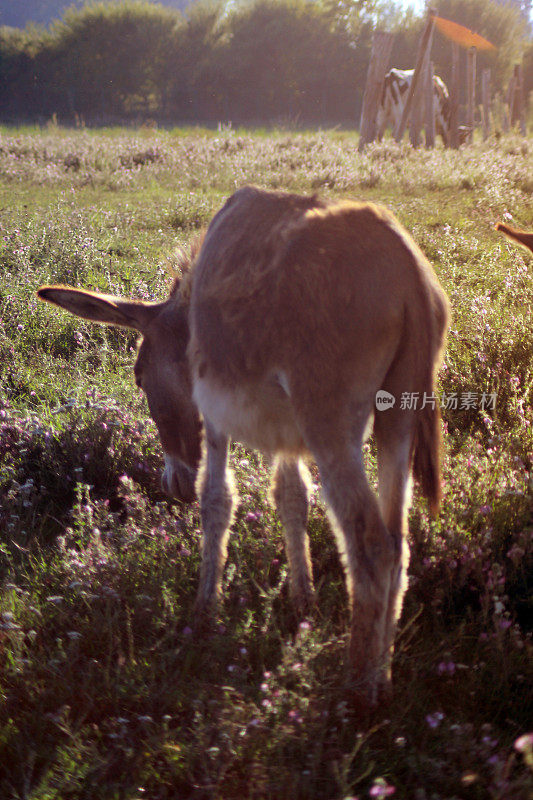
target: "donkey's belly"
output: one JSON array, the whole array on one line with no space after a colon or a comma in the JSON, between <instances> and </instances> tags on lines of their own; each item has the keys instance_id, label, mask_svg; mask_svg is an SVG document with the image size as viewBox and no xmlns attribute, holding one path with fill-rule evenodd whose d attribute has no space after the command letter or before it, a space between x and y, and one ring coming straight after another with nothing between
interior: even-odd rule
<instances>
[{"instance_id":1,"label":"donkey's belly","mask_svg":"<svg viewBox=\"0 0 533 800\"><path fill-rule=\"evenodd\" d=\"M224 433L233 439L253 448L269 453L284 452L297 454L306 452L306 448L297 426L290 398L278 376L273 376L257 384L233 388L227 387L207 377L195 379L193 396L201 413L219 433Z\"/></svg>"}]
</instances>

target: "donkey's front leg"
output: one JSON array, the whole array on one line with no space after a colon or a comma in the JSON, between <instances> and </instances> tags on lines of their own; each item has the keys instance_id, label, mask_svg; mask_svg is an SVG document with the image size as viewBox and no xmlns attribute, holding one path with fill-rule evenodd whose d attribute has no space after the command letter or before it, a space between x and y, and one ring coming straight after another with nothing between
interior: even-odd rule
<instances>
[{"instance_id":1,"label":"donkey's front leg","mask_svg":"<svg viewBox=\"0 0 533 800\"><path fill-rule=\"evenodd\" d=\"M305 466L297 459L285 459L280 457L276 464L271 489L271 493L284 529L287 557L289 565L290 594L298 614L303 615L308 612L314 600L312 570L307 529L309 486L311 482L310 476Z\"/></svg>"},{"instance_id":2,"label":"donkey's front leg","mask_svg":"<svg viewBox=\"0 0 533 800\"><path fill-rule=\"evenodd\" d=\"M203 532L202 557L200 580L196 603L196 613L199 618L204 617L212 611L220 596L223 570L227 554L227 542L232 521L234 504L233 499L234 491L232 475L228 465L229 438L215 431L208 421L204 419L205 427L205 451L198 481Z\"/></svg>"}]
</instances>

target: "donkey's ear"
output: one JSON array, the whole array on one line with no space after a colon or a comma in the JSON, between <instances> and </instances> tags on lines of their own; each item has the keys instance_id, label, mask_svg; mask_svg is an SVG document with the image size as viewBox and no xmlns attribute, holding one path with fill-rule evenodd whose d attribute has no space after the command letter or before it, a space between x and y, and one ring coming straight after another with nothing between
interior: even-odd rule
<instances>
[{"instance_id":1,"label":"donkey's ear","mask_svg":"<svg viewBox=\"0 0 533 800\"><path fill-rule=\"evenodd\" d=\"M44 286L38 289L37 294L40 299L54 304L75 315L93 321L115 326L130 328L142 332L158 313L164 304L158 303L135 302L117 297L63 286Z\"/></svg>"},{"instance_id":2,"label":"donkey's ear","mask_svg":"<svg viewBox=\"0 0 533 800\"><path fill-rule=\"evenodd\" d=\"M503 223L499 222L496 226L496 229L502 232L508 236L533 252L533 232L528 232L516 229Z\"/></svg>"}]
</instances>

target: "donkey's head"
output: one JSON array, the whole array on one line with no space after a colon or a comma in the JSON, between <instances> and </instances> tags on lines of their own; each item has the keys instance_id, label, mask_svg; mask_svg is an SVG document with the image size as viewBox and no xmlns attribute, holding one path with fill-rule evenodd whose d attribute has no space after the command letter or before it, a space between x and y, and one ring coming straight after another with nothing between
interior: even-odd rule
<instances>
[{"instance_id":1,"label":"donkey's head","mask_svg":"<svg viewBox=\"0 0 533 800\"><path fill-rule=\"evenodd\" d=\"M133 329L141 333L142 337L134 369L136 382L145 392L151 415L157 426L165 456L165 469L162 476L162 485L165 492L185 502L192 502L195 497L195 480L201 453L201 421L192 397L192 387L186 352L189 336L187 309L180 303L177 291L166 301L161 303L136 302L113 296L61 286L44 286L37 291L39 297L76 315L96 322Z\"/></svg>"},{"instance_id":2,"label":"donkey's head","mask_svg":"<svg viewBox=\"0 0 533 800\"><path fill-rule=\"evenodd\" d=\"M517 229L500 222L496 226L496 230L500 231L513 240L533 252L533 231L526 231Z\"/></svg>"}]
</instances>

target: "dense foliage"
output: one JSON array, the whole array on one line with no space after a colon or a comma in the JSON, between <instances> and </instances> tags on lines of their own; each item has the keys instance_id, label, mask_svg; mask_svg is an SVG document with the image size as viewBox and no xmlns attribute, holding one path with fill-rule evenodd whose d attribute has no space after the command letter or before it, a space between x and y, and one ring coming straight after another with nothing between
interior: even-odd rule
<instances>
[{"instance_id":1,"label":"dense foliage","mask_svg":"<svg viewBox=\"0 0 533 800\"><path fill-rule=\"evenodd\" d=\"M23 27L29 23L46 25L62 16L67 8L75 6L79 8L91 0L23 0L0 0L0 24L15 27ZM149 2L158 2L164 5L180 9L188 5L189 0L149 0Z\"/></svg>"},{"instance_id":2,"label":"dense foliage","mask_svg":"<svg viewBox=\"0 0 533 800\"><path fill-rule=\"evenodd\" d=\"M189 6L183 15L177 9L143 0L121 0L117 2L95 2L81 8L72 7L47 30L43 28L0 28L0 111L4 120L45 120L55 115L66 122L156 118L163 120L239 123L293 121L324 123L343 122L358 123L374 29L385 26L396 31L392 63L402 68L412 68L423 21L381 0L262 0L229 4L201 0ZM478 30L499 48L494 54L480 56L480 67L493 66L493 89L504 88L514 62L522 57L527 31L518 9L489 0L441 0L441 13ZM449 43L435 35L435 68L446 80L449 76Z\"/></svg>"},{"instance_id":3,"label":"dense foliage","mask_svg":"<svg viewBox=\"0 0 533 800\"><path fill-rule=\"evenodd\" d=\"M530 800L533 787L533 580L533 292L531 256L493 231L499 218L533 229L533 140L507 136L451 151L420 151L388 141L357 153L357 136L344 132L253 134L244 130L68 131L49 124L44 130L0 130L0 797L4 800L177 800L320 800L392 797L403 800ZM169 280L163 263L176 244L186 246L235 188L247 182L328 196L379 200L392 208L429 257L451 301L453 317L438 393L444 408L444 497L440 516L433 523L416 492L410 515L409 583L393 665L395 695L391 703L370 713L357 708L345 669L347 610L341 568L317 485L313 486L309 526L318 604L303 625L291 614L282 532L267 498L268 465L255 453L233 446L232 459L241 500L231 535L220 622L209 636L194 636L191 629L200 553L200 509L167 501L159 489L160 445L143 398L133 383L134 335L93 325L37 302L34 289L42 283L61 282L144 298L164 298ZM371 482L376 478L375 452L371 440L364 449ZM481 408L482 392L497 395L494 408Z\"/></svg>"}]
</instances>

